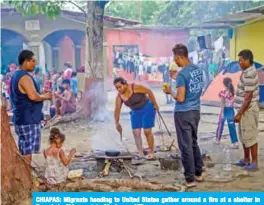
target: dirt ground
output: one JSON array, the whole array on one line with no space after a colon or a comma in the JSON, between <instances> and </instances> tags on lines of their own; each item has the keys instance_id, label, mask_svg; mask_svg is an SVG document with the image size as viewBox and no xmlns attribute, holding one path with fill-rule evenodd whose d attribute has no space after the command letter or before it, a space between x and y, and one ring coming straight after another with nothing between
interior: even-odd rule
<instances>
[{"instance_id":1,"label":"dirt ground","mask_svg":"<svg viewBox=\"0 0 264 205\"><path fill-rule=\"evenodd\" d=\"M202 106L201 113L201 119L199 127L199 141L200 147L208 152L215 166L206 170L204 174L205 181L201 183L195 188L187 191L208 191L212 192L225 191L264 191L264 180L262 180L264 172L264 154L263 150L264 146L264 111L260 112L259 137L259 170L255 172L246 172L239 168L232 166L232 171L225 171L223 168L226 161L226 155L224 152L224 148L230 147L230 140L228 133L227 126L225 127L223 139L220 145L214 144L215 134L218 118L219 108L216 107ZM129 149L130 153L136 151L130 126L129 111L127 108L123 108L121 118L121 123L123 127L124 139L122 144L118 134L115 129L113 115L115 91L109 91L107 109L100 115L107 120L100 119L94 122L81 121L62 124L58 126L66 135L66 140L64 148L67 153L71 148L76 148L78 153L87 153L93 150L119 149L124 150ZM137 168L137 173L141 174L144 178L158 181L162 183L183 183L183 177L182 170L178 171L164 171L160 169L158 160L155 162L146 162ZM173 117L173 105L166 105L166 98L158 87L153 89L160 106L160 110L167 125L172 134L171 139L166 132L163 136L167 145L176 137ZM230 163L233 163L242 158L243 154L242 145L239 150L233 150L230 148L231 156ZM153 131L156 145L162 145L160 130L157 123ZM44 149L48 147L48 130L43 130L41 147ZM43 168L44 165L44 157L40 154L34 156L34 161ZM145 148L146 146L146 139L143 137ZM164 126L161 131L165 131Z\"/></svg>"}]
</instances>

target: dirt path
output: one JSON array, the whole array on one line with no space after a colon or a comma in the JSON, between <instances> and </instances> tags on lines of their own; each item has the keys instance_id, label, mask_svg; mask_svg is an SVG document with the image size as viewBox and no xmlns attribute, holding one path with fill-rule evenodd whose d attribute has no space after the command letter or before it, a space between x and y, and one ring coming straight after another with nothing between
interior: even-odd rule
<instances>
[{"instance_id":1,"label":"dirt path","mask_svg":"<svg viewBox=\"0 0 264 205\"><path fill-rule=\"evenodd\" d=\"M194 191L257 191L264 190L264 181L258 179L262 178L263 172L264 161L263 146L264 148L263 131L259 135L260 142L259 155L259 171L253 173L245 174L241 169L234 167L230 173L223 170L223 163L225 159L224 148L230 145L230 140L228 135L223 137L222 145L214 145L214 133L216 129L217 116L202 116L199 128L199 136L201 148L207 150L216 166L207 170L205 174L206 181L193 190ZM115 131L113 122L101 123L97 122L89 125L85 122L72 123L65 125L60 125L59 127L66 135L65 150L68 151L73 147L77 148L78 153L86 153L98 149L102 150L109 149L119 149L126 150L127 147L132 152L136 151L136 149L130 127L128 115L124 115L120 118L124 128L124 144L120 143L118 133ZM175 183L182 182L183 178L182 173L178 172L160 170L158 162L152 162L139 167L138 166L138 171L148 179L156 180L165 183L175 180ZM176 135L174 130L173 117L169 114L165 114L163 115L168 127L172 132L173 138L176 139ZM231 153L231 161L234 162L242 157L242 150L234 150L230 149ZM48 145L48 131L43 131L42 144L42 148L46 148ZM161 141L158 126L154 129L156 145L160 145ZM34 159L39 165L44 166L44 157L40 154L34 157ZM163 135L166 139L166 144L170 144L171 140L167 135ZM214 183L225 180L231 180L225 183ZM242 176L236 177L237 172L243 175ZM145 138L143 137L145 147L147 146ZM226 127L223 133L227 132ZM208 119L209 118L211 122L209 124ZM231 179L229 176L235 176ZM264 124L260 124L261 127Z\"/></svg>"},{"instance_id":2,"label":"dirt path","mask_svg":"<svg viewBox=\"0 0 264 205\"><path fill-rule=\"evenodd\" d=\"M205 182L201 183L195 188L187 191L210 191L214 192L223 191L264 191L264 180L262 180L264 172L264 154L263 150L264 146L264 111L260 113L259 138L259 170L255 172L249 173L245 172L241 169L233 166L231 171L223 171L223 163L225 160L224 148L230 146L230 140L228 134L227 126L225 127L223 139L220 145L214 145L214 138L217 125L219 108L207 107L202 107L201 121L199 127L199 143L202 149L207 150L213 161L216 165L205 172ZM113 114L113 102L115 92L111 91L108 104L108 111L102 114L109 120L104 122L96 122L90 123L83 121L73 122L58 126L66 135L66 141L64 147L66 152L75 147L79 153L86 153L98 149L102 150L109 149L118 149L125 150L128 148L130 152L136 151L136 149L131 131L128 110L125 108L120 120L124 130L124 142L120 144L119 136L114 127ZM173 171L164 171L160 169L158 161L155 162L148 162L143 165L138 167L138 173L142 174L146 179L150 179L158 181L162 183L183 183L183 175L181 169L179 172ZM165 105L165 97L160 91L157 95L160 101L162 114L167 125L173 136L170 139L168 135L163 134L167 145L176 137L173 119L173 105ZM230 149L231 153L231 163L238 160L242 157L243 151L240 147L239 151ZM48 130L43 130L41 149L48 148ZM155 145L161 145L161 137L157 123L154 131ZM33 157L39 165L44 166L44 159L41 153ZM143 142L146 148L147 144L145 138L143 136ZM21 205L27 205L28 201Z\"/></svg>"}]
</instances>

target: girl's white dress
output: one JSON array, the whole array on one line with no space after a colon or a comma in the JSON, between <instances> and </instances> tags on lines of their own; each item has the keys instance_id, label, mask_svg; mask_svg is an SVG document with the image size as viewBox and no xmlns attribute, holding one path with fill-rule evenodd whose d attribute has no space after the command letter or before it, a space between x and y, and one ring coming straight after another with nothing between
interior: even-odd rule
<instances>
[{"instance_id":1,"label":"girl's white dress","mask_svg":"<svg viewBox=\"0 0 264 205\"><path fill-rule=\"evenodd\" d=\"M45 177L47 180L49 184L57 184L66 181L69 171L67 167L63 165L59 156L61 149L59 149L56 157L48 155L47 154L46 150L44 151L46 156L46 162Z\"/></svg>"}]
</instances>

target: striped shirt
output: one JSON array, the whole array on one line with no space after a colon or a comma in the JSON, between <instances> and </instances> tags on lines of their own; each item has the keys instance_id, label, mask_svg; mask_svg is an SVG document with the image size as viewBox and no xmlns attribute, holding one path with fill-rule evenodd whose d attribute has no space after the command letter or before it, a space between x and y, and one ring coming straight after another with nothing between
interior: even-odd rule
<instances>
[{"instance_id":1,"label":"striped shirt","mask_svg":"<svg viewBox=\"0 0 264 205\"><path fill-rule=\"evenodd\" d=\"M253 65L242 72L237 88L237 90L235 98L235 107L239 108L243 105L245 98L245 93L248 92L253 92L253 96L250 104L249 107L250 108L257 103L258 103L259 99L259 84L258 73L255 67Z\"/></svg>"}]
</instances>

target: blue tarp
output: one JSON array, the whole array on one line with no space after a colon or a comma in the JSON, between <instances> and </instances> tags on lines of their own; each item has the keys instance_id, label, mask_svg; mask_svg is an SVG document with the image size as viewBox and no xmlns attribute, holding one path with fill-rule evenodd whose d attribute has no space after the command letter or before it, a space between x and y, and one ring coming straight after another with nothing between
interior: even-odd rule
<instances>
[{"instance_id":1,"label":"blue tarp","mask_svg":"<svg viewBox=\"0 0 264 205\"><path fill-rule=\"evenodd\" d=\"M264 103L264 85L260 85L259 88L260 90L259 91L260 95L259 102Z\"/></svg>"},{"instance_id":2,"label":"blue tarp","mask_svg":"<svg viewBox=\"0 0 264 205\"><path fill-rule=\"evenodd\" d=\"M228 65L223 68L223 72L224 70L223 74L228 73L235 73L241 70L240 67L239 63L238 61L234 61L228 64ZM258 69L262 67L262 65L256 62L254 62L254 64L257 70Z\"/></svg>"}]
</instances>

